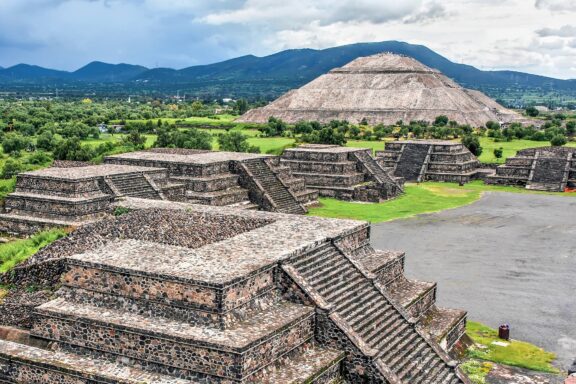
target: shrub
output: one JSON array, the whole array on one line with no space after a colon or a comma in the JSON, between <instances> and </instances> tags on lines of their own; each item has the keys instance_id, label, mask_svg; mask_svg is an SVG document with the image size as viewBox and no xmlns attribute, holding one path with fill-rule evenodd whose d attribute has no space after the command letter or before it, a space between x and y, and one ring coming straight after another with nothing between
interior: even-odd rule
<instances>
[{"instance_id":1,"label":"shrub","mask_svg":"<svg viewBox=\"0 0 576 384\"><path fill-rule=\"evenodd\" d=\"M76 137L71 138L63 140L57 144L54 150L54 157L59 160L84 161L88 161L94 156L94 152L90 147L81 145L80 140Z\"/></svg>"},{"instance_id":2,"label":"shrub","mask_svg":"<svg viewBox=\"0 0 576 384\"><path fill-rule=\"evenodd\" d=\"M37 137L36 146L37 148L42 149L46 151L52 151L54 148L56 144L56 140L52 132L48 131L44 131Z\"/></svg>"},{"instance_id":3,"label":"shrub","mask_svg":"<svg viewBox=\"0 0 576 384\"><path fill-rule=\"evenodd\" d=\"M493 151L494 156L498 159L502 158L503 154L503 148L501 147L499 148L495 148Z\"/></svg>"},{"instance_id":4,"label":"shrub","mask_svg":"<svg viewBox=\"0 0 576 384\"><path fill-rule=\"evenodd\" d=\"M567 140L565 136L563 135L557 134L559 135L555 135L550 141L552 146L562 146L566 144L567 142Z\"/></svg>"},{"instance_id":5,"label":"shrub","mask_svg":"<svg viewBox=\"0 0 576 384\"><path fill-rule=\"evenodd\" d=\"M47 165L52 162L53 159L49 153L42 151L36 151L30 155L27 160L28 163L34 165Z\"/></svg>"},{"instance_id":6,"label":"shrub","mask_svg":"<svg viewBox=\"0 0 576 384\"><path fill-rule=\"evenodd\" d=\"M5 163L3 167L2 166L2 171L0 176L4 179L9 179L15 176L24 170L24 166L23 165L19 160L14 160L16 159L9 158Z\"/></svg>"},{"instance_id":7,"label":"shrub","mask_svg":"<svg viewBox=\"0 0 576 384\"><path fill-rule=\"evenodd\" d=\"M222 134L218 137L218 141L220 148L220 150L238 152L242 152L259 153L260 149L255 146L251 146L248 142L248 136L244 135L237 131L232 131L229 133Z\"/></svg>"},{"instance_id":8,"label":"shrub","mask_svg":"<svg viewBox=\"0 0 576 384\"><path fill-rule=\"evenodd\" d=\"M482 152L482 148L480 144L479 138L475 135L465 135L462 139L462 144L467 148L476 156L480 156Z\"/></svg>"},{"instance_id":9,"label":"shrub","mask_svg":"<svg viewBox=\"0 0 576 384\"><path fill-rule=\"evenodd\" d=\"M2 144L3 150L6 154L17 152L24 150L28 150L33 148L33 145L31 139L22 135L18 133L11 132L7 134L3 137Z\"/></svg>"},{"instance_id":10,"label":"shrub","mask_svg":"<svg viewBox=\"0 0 576 384\"><path fill-rule=\"evenodd\" d=\"M526 108L526 113L528 116L535 117L539 115L539 111L533 106Z\"/></svg>"}]
</instances>

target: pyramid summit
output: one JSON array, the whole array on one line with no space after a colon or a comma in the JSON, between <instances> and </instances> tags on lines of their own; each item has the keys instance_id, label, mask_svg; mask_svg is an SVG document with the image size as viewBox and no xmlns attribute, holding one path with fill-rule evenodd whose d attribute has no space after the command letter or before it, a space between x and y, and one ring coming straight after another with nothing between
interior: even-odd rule
<instances>
[{"instance_id":1,"label":"pyramid summit","mask_svg":"<svg viewBox=\"0 0 576 384\"><path fill-rule=\"evenodd\" d=\"M365 119L371 124L393 124L400 120L407 122L412 121L425 121L432 122L438 115L445 115L461 124L469 124L473 126L482 126L489 120L505 123L520 119L519 114L505 108L479 91L465 89L435 69L430 68L410 57L389 53L381 53L376 55L358 58L343 66L332 70L300 88L288 92L267 106L251 110L237 120L241 122L265 123L271 115L293 124L302 120L326 122L333 120L346 120L352 123L358 123Z\"/></svg>"}]
</instances>

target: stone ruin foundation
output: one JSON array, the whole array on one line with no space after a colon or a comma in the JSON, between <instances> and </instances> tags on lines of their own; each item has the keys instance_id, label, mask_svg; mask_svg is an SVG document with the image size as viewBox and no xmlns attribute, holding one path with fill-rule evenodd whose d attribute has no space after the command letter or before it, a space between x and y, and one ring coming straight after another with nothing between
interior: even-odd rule
<instances>
[{"instance_id":1,"label":"stone ruin foundation","mask_svg":"<svg viewBox=\"0 0 576 384\"><path fill-rule=\"evenodd\" d=\"M57 166L37 171L21 173L17 177L16 190L6 198L3 211L0 215L0 232L27 235L51 227L74 227L99 219L111 213L111 204L116 200L128 197L189 202L199 204L236 207L299 214L307 213L306 206L317 202L318 192L306 188L304 181L293 176L289 168L280 164L280 158L273 156L226 152L218 152L176 149L156 149L107 157L103 165L88 165L84 163L60 162Z\"/></svg>"},{"instance_id":2,"label":"stone ruin foundation","mask_svg":"<svg viewBox=\"0 0 576 384\"><path fill-rule=\"evenodd\" d=\"M377 151L376 155L379 163L397 177L401 177L408 181L422 182L427 181L433 181L466 183L474 179L482 179L488 174L494 171L482 168L477 158L462 144L448 141L426 140L414 140L412 141L395 141L385 143L385 151Z\"/></svg>"},{"instance_id":3,"label":"stone ruin foundation","mask_svg":"<svg viewBox=\"0 0 576 384\"><path fill-rule=\"evenodd\" d=\"M321 196L339 198L337 199L378 202L396 197L403 192L403 179L392 176L375 161L371 154L371 149L345 147L334 145L318 145L310 144L294 148L286 149L281 157L281 164L289 167L294 176L304 180L306 187L318 191Z\"/></svg>"},{"instance_id":4,"label":"stone ruin foundation","mask_svg":"<svg viewBox=\"0 0 576 384\"><path fill-rule=\"evenodd\" d=\"M555 192L562 192L568 189L576 189L576 149L567 147L541 147L518 151L515 157L506 158L506 163L497 167L495 174L488 177L484 180L487 184L523 186L527 189Z\"/></svg>"},{"instance_id":5,"label":"stone ruin foundation","mask_svg":"<svg viewBox=\"0 0 576 384\"><path fill-rule=\"evenodd\" d=\"M0 339L0 382L33 384L92 383L470 383L447 353L465 332L466 312L436 307L436 285L404 278L404 253L375 250L369 245L370 229L366 222L279 214L156 200L150 210L150 199L128 198L118 203L129 212L118 217L89 224L45 248L3 279L16 287L33 283L40 285L62 280L58 293L30 311L29 337L20 340L35 340L34 345ZM35 273L42 264L43 275Z\"/></svg>"}]
</instances>

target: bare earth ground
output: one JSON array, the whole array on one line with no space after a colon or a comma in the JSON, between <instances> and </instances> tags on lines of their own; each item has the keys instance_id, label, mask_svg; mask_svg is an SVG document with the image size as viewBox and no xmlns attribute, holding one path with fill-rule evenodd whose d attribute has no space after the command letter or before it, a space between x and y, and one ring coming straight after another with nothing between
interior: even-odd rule
<instances>
[{"instance_id":1,"label":"bare earth ground","mask_svg":"<svg viewBox=\"0 0 576 384\"><path fill-rule=\"evenodd\" d=\"M372 243L375 248L405 250L407 254L406 267L408 276L438 282L438 303L442 306L467 309L470 318L496 328L500 323L510 323L512 338L531 342L557 354L559 367L565 370L576 356L576 198L558 196L489 192L474 204L456 209L372 225Z\"/></svg>"}]
</instances>

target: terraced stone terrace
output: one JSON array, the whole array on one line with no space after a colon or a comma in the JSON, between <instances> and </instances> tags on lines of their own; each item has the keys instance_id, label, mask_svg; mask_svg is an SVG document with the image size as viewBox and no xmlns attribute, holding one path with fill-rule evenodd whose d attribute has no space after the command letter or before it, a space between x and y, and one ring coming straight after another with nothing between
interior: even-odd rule
<instances>
[{"instance_id":1,"label":"terraced stone terrace","mask_svg":"<svg viewBox=\"0 0 576 384\"><path fill-rule=\"evenodd\" d=\"M165 178L166 174L165 169L122 165L93 165L80 167L62 168L53 167L31 172L22 173L17 176L16 190L6 197L4 211L0 216L0 232L23 234L29 234L39 230L55 226L76 226L99 219L110 212L111 203L118 197L131 196L159 199L163 198L161 190L156 183Z\"/></svg>"},{"instance_id":2,"label":"terraced stone terrace","mask_svg":"<svg viewBox=\"0 0 576 384\"><path fill-rule=\"evenodd\" d=\"M462 144L449 141L431 140L408 140L402 141L386 142L384 151L377 151L376 154L379 164L397 177L401 177L406 180L419 182L426 181L436 181L466 183L474 179L483 178L488 174L494 173L489 169L482 169L477 158Z\"/></svg>"},{"instance_id":3,"label":"terraced stone terrace","mask_svg":"<svg viewBox=\"0 0 576 384\"><path fill-rule=\"evenodd\" d=\"M576 149L567 147L541 147L526 149L518 152L516 156L507 159L505 164L498 166L496 173L486 178L486 183L491 184L522 186L528 189L555 192L562 192L566 189L576 189Z\"/></svg>"},{"instance_id":4,"label":"terraced stone terrace","mask_svg":"<svg viewBox=\"0 0 576 384\"><path fill-rule=\"evenodd\" d=\"M250 209L258 208L271 211L301 214L306 212L305 205L314 204L318 196L317 191L307 189L302 181L294 177L288 168L280 165L277 157L268 155L232 152L219 152L160 148L111 156L105 159L105 163L158 167L167 169L170 182L183 186L185 192L181 198L169 199L201 204L224 206L239 206Z\"/></svg>"},{"instance_id":5,"label":"terraced stone terrace","mask_svg":"<svg viewBox=\"0 0 576 384\"><path fill-rule=\"evenodd\" d=\"M295 177L303 179L307 187L318 191L321 196L349 200L377 202L394 198L403 192L403 179L392 176L373 158L370 149L362 148L354 148L331 145L308 144L293 148L286 149L281 157L281 164L289 167Z\"/></svg>"},{"instance_id":6,"label":"terraced stone terrace","mask_svg":"<svg viewBox=\"0 0 576 384\"><path fill-rule=\"evenodd\" d=\"M61 287L56 296L35 309L30 331L32 338L49 341L50 349L0 340L0 382L19 383L240 383L358 383L469 383L445 351L459 341L466 314L458 311L444 326L442 336L425 327L420 318L434 316L434 299L416 313L409 308L424 294L416 282L402 295L404 253L372 249L368 223L358 221L329 219L129 197L114 204L130 211L120 216L86 225L47 247L19 267L8 278L30 282L41 264L45 274L61 275ZM445 341L448 335L457 334L456 340Z\"/></svg>"}]
</instances>

